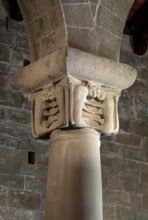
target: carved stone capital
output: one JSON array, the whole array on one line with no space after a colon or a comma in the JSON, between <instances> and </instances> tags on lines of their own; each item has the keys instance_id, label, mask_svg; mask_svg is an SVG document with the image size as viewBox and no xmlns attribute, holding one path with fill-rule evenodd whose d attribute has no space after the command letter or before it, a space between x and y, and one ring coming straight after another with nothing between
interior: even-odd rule
<instances>
[{"instance_id":1,"label":"carved stone capital","mask_svg":"<svg viewBox=\"0 0 148 220\"><path fill-rule=\"evenodd\" d=\"M120 94L119 90L103 86L98 83L96 84L92 82L86 81L81 81L75 78L71 77L66 77L56 83L54 83L49 85L45 88L40 91L31 94L32 114L32 122L33 134L35 138L41 137L45 135L58 128L85 128L93 128L105 134L110 134L117 133L119 128L118 115L117 105Z\"/></svg>"}]
</instances>

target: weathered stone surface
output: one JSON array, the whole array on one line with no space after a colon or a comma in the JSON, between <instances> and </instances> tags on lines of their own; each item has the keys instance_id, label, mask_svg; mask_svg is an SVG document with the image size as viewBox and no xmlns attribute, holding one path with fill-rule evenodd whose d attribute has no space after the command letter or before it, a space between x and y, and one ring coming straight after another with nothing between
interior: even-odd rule
<instances>
[{"instance_id":1,"label":"weathered stone surface","mask_svg":"<svg viewBox=\"0 0 148 220\"><path fill-rule=\"evenodd\" d=\"M63 5L64 14L67 26L73 26L87 28L85 27L89 28L92 27L93 22L92 17L91 11L89 5L90 4L65 4L67 5Z\"/></svg>"},{"instance_id":2,"label":"weathered stone surface","mask_svg":"<svg viewBox=\"0 0 148 220\"><path fill-rule=\"evenodd\" d=\"M145 193L142 197L142 208L144 209L148 209L148 193Z\"/></svg>"},{"instance_id":3,"label":"weathered stone surface","mask_svg":"<svg viewBox=\"0 0 148 220\"><path fill-rule=\"evenodd\" d=\"M148 122L143 120L138 120L136 121L131 121L130 126L128 131L134 133L138 135L144 136L148 136L148 128L147 130L148 126Z\"/></svg>"},{"instance_id":4,"label":"weathered stone surface","mask_svg":"<svg viewBox=\"0 0 148 220\"><path fill-rule=\"evenodd\" d=\"M18 148L19 140L18 138L10 136L9 134L5 134L4 131L2 135L0 135L0 144L1 146L5 146L13 148L17 148L16 149Z\"/></svg>"},{"instance_id":5,"label":"weathered stone surface","mask_svg":"<svg viewBox=\"0 0 148 220\"><path fill-rule=\"evenodd\" d=\"M1 174L0 177L1 180L0 183L1 186L10 188L23 189L24 179L23 177L16 175L17 176L6 174Z\"/></svg>"},{"instance_id":6,"label":"weathered stone surface","mask_svg":"<svg viewBox=\"0 0 148 220\"><path fill-rule=\"evenodd\" d=\"M22 22L18 22L10 18L8 18L8 30L14 32L12 33L17 33L21 34L26 35L26 33L24 24L23 20Z\"/></svg>"},{"instance_id":7,"label":"weathered stone surface","mask_svg":"<svg viewBox=\"0 0 148 220\"><path fill-rule=\"evenodd\" d=\"M8 63L7 63L0 61L0 72L5 73L11 73L11 65Z\"/></svg>"},{"instance_id":8,"label":"weathered stone surface","mask_svg":"<svg viewBox=\"0 0 148 220\"><path fill-rule=\"evenodd\" d=\"M125 147L125 145L129 145L139 148L141 148L141 143L142 139L141 136L134 134L119 132L115 137L114 135L114 140L115 142L123 144Z\"/></svg>"},{"instance_id":9,"label":"weathered stone surface","mask_svg":"<svg viewBox=\"0 0 148 220\"><path fill-rule=\"evenodd\" d=\"M16 190L12 189L14 190L9 190L8 193L8 203L9 207L16 207L29 210L38 210L40 207L40 195L41 194L32 192L20 190Z\"/></svg>"},{"instance_id":10,"label":"weathered stone surface","mask_svg":"<svg viewBox=\"0 0 148 220\"><path fill-rule=\"evenodd\" d=\"M101 4L97 12L96 23L99 27L103 27L104 28L108 31L117 36L121 38L123 33L124 23L123 21L119 19L119 17L114 15L111 11L109 11L103 6Z\"/></svg>"},{"instance_id":11,"label":"weathered stone surface","mask_svg":"<svg viewBox=\"0 0 148 220\"><path fill-rule=\"evenodd\" d=\"M25 163L21 163L20 166L20 171L21 175L25 175L37 177L43 177L47 176L47 166L37 165L39 166L27 164Z\"/></svg>"},{"instance_id":12,"label":"weathered stone surface","mask_svg":"<svg viewBox=\"0 0 148 220\"><path fill-rule=\"evenodd\" d=\"M24 134L25 134L25 138L30 138L31 136L31 129L30 127L26 125L22 125L20 129L20 127L18 123L15 123L10 121L8 122L7 120L7 123L4 119L2 122L1 120L0 132L3 132L15 137L19 137L24 138Z\"/></svg>"},{"instance_id":13,"label":"weathered stone surface","mask_svg":"<svg viewBox=\"0 0 148 220\"><path fill-rule=\"evenodd\" d=\"M129 12L130 8L132 5L134 1L135 0L126 0L122 2L119 0L113 1L115 0L104 0L100 2L109 10L118 16L119 15L120 15L120 19L124 19L122 20L126 19Z\"/></svg>"},{"instance_id":14,"label":"weathered stone surface","mask_svg":"<svg viewBox=\"0 0 148 220\"><path fill-rule=\"evenodd\" d=\"M114 219L115 213L115 207L111 205L104 205L103 209L104 211L104 220Z\"/></svg>"},{"instance_id":15,"label":"weathered stone surface","mask_svg":"<svg viewBox=\"0 0 148 220\"><path fill-rule=\"evenodd\" d=\"M139 160L143 161L145 159L143 150L141 149L132 148L125 146L123 149L123 157L125 158L129 158L135 160Z\"/></svg>"},{"instance_id":16,"label":"weathered stone surface","mask_svg":"<svg viewBox=\"0 0 148 220\"><path fill-rule=\"evenodd\" d=\"M140 211L135 210L133 220L147 220L148 218L148 213L143 211L144 210L138 210Z\"/></svg>"},{"instance_id":17,"label":"weathered stone surface","mask_svg":"<svg viewBox=\"0 0 148 220\"><path fill-rule=\"evenodd\" d=\"M30 113L29 111L14 109L16 108L12 109L9 107L4 107L0 106L0 111L3 111L4 115L4 117L3 118L11 120L11 121L23 123L28 123L26 124L30 123Z\"/></svg>"},{"instance_id":18,"label":"weathered stone surface","mask_svg":"<svg viewBox=\"0 0 148 220\"><path fill-rule=\"evenodd\" d=\"M24 220L33 220L33 216L34 216L32 211L30 211L22 209L6 208L7 209L3 209L2 212L2 220L21 220L19 219Z\"/></svg>"},{"instance_id":19,"label":"weathered stone surface","mask_svg":"<svg viewBox=\"0 0 148 220\"><path fill-rule=\"evenodd\" d=\"M129 192L125 192L111 191L107 191L103 193L104 198L104 202L108 204L118 204L120 203L122 205L126 205L124 206L129 205L131 204L131 197Z\"/></svg>"},{"instance_id":20,"label":"weathered stone surface","mask_svg":"<svg viewBox=\"0 0 148 220\"><path fill-rule=\"evenodd\" d=\"M28 49L28 44L26 36L21 35L17 35L17 47L18 49L22 49L27 51Z\"/></svg>"},{"instance_id":21,"label":"weathered stone surface","mask_svg":"<svg viewBox=\"0 0 148 220\"><path fill-rule=\"evenodd\" d=\"M11 47L15 47L16 45L16 37L15 33L10 32L5 30L6 29L2 29L1 31L0 29L1 33L0 38L0 43L11 46Z\"/></svg>"},{"instance_id":22,"label":"weathered stone surface","mask_svg":"<svg viewBox=\"0 0 148 220\"><path fill-rule=\"evenodd\" d=\"M128 207L121 206L117 206L116 208L116 212L117 220L125 220L129 219L129 220L133 218L133 216L132 209Z\"/></svg>"},{"instance_id":23,"label":"weathered stone surface","mask_svg":"<svg viewBox=\"0 0 148 220\"><path fill-rule=\"evenodd\" d=\"M19 149L29 151L29 150L34 152L41 153L39 154L43 153L47 153L48 151L48 145L49 145L48 141L42 141L36 140L38 141L34 140L22 140L19 144Z\"/></svg>"},{"instance_id":24,"label":"weathered stone surface","mask_svg":"<svg viewBox=\"0 0 148 220\"><path fill-rule=\"evenodd\" d=\"M0 60L5 62L9 62L9 48L6 46L0 43L0 52L1 50L0 56Z\"/></svg>"},{"instance_id":25,"label":"weathered stone surface","mask_svg":"<svg viewBox=\"0 0 148 220\"><path fill-rule=\"evenodd\" d=\"M0 159L0 173L5 173L11 175L16 175L18 173L19 165L18 161L16 161L8 159Z\"/></svg>"},{"instance_id":26,"label":"weathered stone surface","mask_svg":"<svg viewBox=\"0 0 148 220\"><path fill-rule=\"evenodd\" d=\"M42 188L44 192L45 190L46 192L46 188L47 182L45 181L47 181L45 177L43 178L37 178L29 176L26 176L25 179L25 187L24 185L25 190L37 191L37 192L39 191L40 192Z\"/></svg>"},{"instance_id":27,"label":"weathered stone surface","mask_svg":"<svg viewBox=\"0 0 148 220\"><path fill-rule=\"evenodd\" d=\"M45 213L43 212L35 212L34 215L34 219L37 220L44 220L45 218ZM27 218L27 220L28 220L28 219Z\"/></svg>"},{"instance_id":28,"label":"weathered stone surface","mask_svg":"<svg viewBox=\"0 0 148 220\"><path fill-rule=\"evenodd\" d=\"M8 190L6 188L3 187L0 187L0 205L2 207L3 205L4 207L7 206ZM0 210L1 211L1 210ZM1 213L1 212L0 213Z\"/></svg>"}]
</instances>

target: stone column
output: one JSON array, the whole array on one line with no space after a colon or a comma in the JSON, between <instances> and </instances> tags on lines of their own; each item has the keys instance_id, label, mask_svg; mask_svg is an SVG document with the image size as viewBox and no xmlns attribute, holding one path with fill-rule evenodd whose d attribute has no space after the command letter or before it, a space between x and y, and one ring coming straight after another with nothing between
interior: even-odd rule
<instances>
[{"instance_id":1,"label":"stone column","mask_svg":"<svg viewBox=\"0 0 148 220\"><path fill-rule=\"evenodd\" d=\"M100 153L100 134L92 129L86 128L69 130L57 130L52 133L51 138L49 156L48 178L47 191L46 220L53 220L57 219L72 220L102 220L102 195L101 176Z\"/></svg>"},{"instance_id":2,"label":"stone column","mask_svg":"<svg viewBox=\"0 0 148 220\"><path fill-rule=\"evenodd\" d=\"M107 135L115 134L119 131L118 110L118 102L121 90L130 86L134 81L136 77L136 71L131 67L124 64L120 64L104 58L95 56L69 47L66 59L66 72L64 75L60 67L65 65L57 64L54 69L53 64L51 70L53 71L48 73L47 69L42 67L48 61L44 58L41 63L32 64L15 75L17 87L24 92L28 92L32 106L32 130L34 138L50 138L49 164L48 171L47 196L46 213L46 220L103 220L102 209L102 191L101 180L100 147L100 134ZM52 55L46 59L52 60L56 58L56 54ZM33 69L38 71L36 77ZM32 78L28 73L32 71Z\"/></svg>"}]
</instances>

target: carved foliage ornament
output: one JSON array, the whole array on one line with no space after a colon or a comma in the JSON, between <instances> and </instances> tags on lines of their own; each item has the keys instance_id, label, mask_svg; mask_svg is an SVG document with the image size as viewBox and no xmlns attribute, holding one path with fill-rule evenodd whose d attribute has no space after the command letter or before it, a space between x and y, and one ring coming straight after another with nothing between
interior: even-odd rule
<instances>
[{"instance_id":1,"label":"carved foliage ornament","mask_svg":"<svg viewBox=\"0 0 148 220\"><path fill-rule=\"evenodd\" d=\"M32 123L33 135L37 138L49 134L53 130L59 128L65 128L69 127L78 128L88 127L89 128L93 128L105 134L110 134L117 133L119 128L118 115L117 107L118 101L120 94L120 90L104 87L99 84L95 84L90 82L82 81L76 79L72 77L67 77L57 83L50 85L42 90L31 94L32 114Z\"/></svg>"}]
</instances>

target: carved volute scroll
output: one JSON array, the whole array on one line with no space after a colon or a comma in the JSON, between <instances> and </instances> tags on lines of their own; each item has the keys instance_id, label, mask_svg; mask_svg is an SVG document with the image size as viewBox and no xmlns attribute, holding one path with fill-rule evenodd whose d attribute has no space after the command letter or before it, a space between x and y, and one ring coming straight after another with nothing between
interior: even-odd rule
<instances>
[{"instance_id":1,"label":"carved volute scroll","mask_svg":"<svg viewBox=\"0 0 148 220\"><path fill-rule=\"evenodd\" d=\"M95 84L91 82L78 80L72 77L67 77L62 80L47 87L40 91L31 94L32 114L32 122L33 134L35 138L41 137L49 133L57 128L65 128L69 127L78 128L85 128L83 127L93 128L105 134L110 134L117 133L119 128L118 115L117 107L120 91L116 89L109 88L101 85L102 84Z\"/></svg>"}]
</instances>

